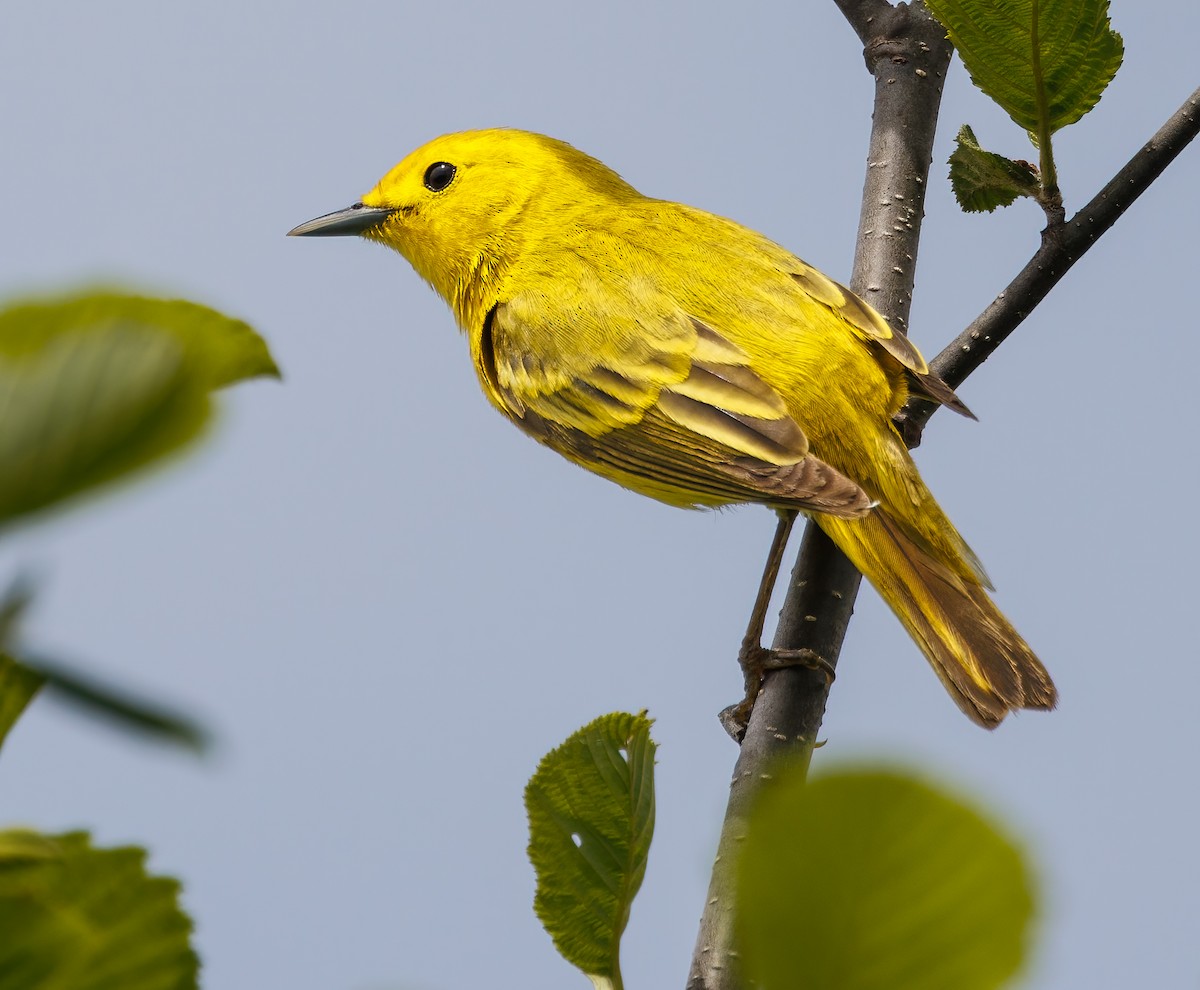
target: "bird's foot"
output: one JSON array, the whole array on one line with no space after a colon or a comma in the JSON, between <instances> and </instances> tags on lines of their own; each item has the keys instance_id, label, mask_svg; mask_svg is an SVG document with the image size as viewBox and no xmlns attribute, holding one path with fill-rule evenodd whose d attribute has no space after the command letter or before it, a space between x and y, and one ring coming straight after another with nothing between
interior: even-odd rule
<instances>
[{"instance_id":1,"label":"bird's foot","mask_svg":"<svg viewBox=\"0 0 1200 990\"><path fill-rule=\"evenodd\" d=\"M832 664L815 652L807 648L791 649L776 649L763 647L760 643L748 640L743 642L738 658L744 674L745 686L745 696L742 701L725 709L720 713L719 718L726 731L739 743L743 737L765 674L770 671L799 666L814 670L825 678L827 687L835 681L836 673Z\"/></svg>"},{"instance_id":2,"label":"bird's foot","mask_svg":"<svg viewBox=\"0 0 1200 990\"><path fill-rule=\"evenodd\" d=\"M794 649L770 649L759 646L757 650L759 655L757 665L760 675L766 671L798 666L806 667L824 675L828 686L831 686L836 677L835 668L825 659L813 651L806 648ZM745 670L745 661L742 666Z\"/></svg>"}]
</instances>

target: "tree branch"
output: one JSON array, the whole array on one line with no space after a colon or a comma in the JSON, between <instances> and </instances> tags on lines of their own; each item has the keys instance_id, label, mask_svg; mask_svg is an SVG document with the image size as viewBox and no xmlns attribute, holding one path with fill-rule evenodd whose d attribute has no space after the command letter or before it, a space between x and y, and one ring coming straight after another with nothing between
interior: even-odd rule
<instances>
[{"instance_id":1,"label":"tree branch","mask_svg":"<svg viewBox=\"0 0 1200 990\"><path fill-rule=\"evenodd\" d=\"M879 26L890 18L894 9L889 0L835 0L836 4L859 37L864 46L868 46L872 38L879 34ZM868 61L868 70L872 68Z\"/></svg>"},{"instance_id":2,"label":"tree branch","mask_svg":"<svg viewBox=\"0 0 1200 990\"><path fill-rule=\"evenodd\" d=\"M919 4L895 6L875 0L836 0L864 42L867 65L876 78L875 109L851 288L869 301L899 328L907 327L926 184L944 77L952 51L944 30ZM781 754L792 753L807 761L824 712L828 686L824 678L803 667L779 669L766 676L741 745L709 893L687 984L689 990L739 990L745 985L737 968L732 925L732 862L743 835L747 811L761 780ZM773 644L778 648L811 649L835 665L861 576L821 531L809 523Z\"/></svg>"},{"instance_id":3,"label":"tree branch","mask_svg":"<svg viewBox=\"0 0 1200 990\"><path fill-rule=\"evenodd\" d=\"M1116 221L1200 132L1200 91L1199 87L1121 170L1071 220L1043 232L1041 248L991 304L930 363L934 371L952 386L957 386L984 363L1068 271ZM918 441L920 430L938 407L918 400L910 405L899 416L904 436Z\"/></svg>"}]
</instances>

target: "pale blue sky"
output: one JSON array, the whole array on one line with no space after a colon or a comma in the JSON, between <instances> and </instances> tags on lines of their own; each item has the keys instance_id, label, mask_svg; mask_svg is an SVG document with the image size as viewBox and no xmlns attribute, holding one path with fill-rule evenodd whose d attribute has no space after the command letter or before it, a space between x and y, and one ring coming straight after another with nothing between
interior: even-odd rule
<instances>
[{"instance_id":1,"label":"pale blue sky","mask_svg":"<svg viewBox=\"0 0 1200 990\"><path fill-rule=\"evenodd\" d=\"M409 149L446 130L507 124L554 134L605 160L646 193L692 203L761 229L835 277L849 277L873 90L855 38L831 2L752 4L366 3L276 5L245 0L207 3L9 4L1 16L0 295L58 289L101 278L204 301L251 322L268 338L287 380L245 384L225 397L223 424L202 453L141 486L21 532L0 548L0 577L33 565L45 579L28 634L38 646L193 709L219 732L220 748L206 763L146 747L42 701L24 719L0 758L0 823L92 828L103 843L146 843L156 869L183 877L210 990L585 985L555 954L533 915L521 792L540 755L597 713L649 708L660 744L658 835L624 950L629 987L682 986L735 754L714 716L740 692L734 656L774 519L759 508L695 515L663 507L586 474L525 439L485 405L448 312L399 257L361 242L286 240L290 226L351 203ZM1193 417L1200 346L1193 313L1200 148L1189 150L961 393L982 422L937 416L917 457L930 486L986 563L1003 607L1043 657L1062 690L1058 713L1021 715L988 735L959 714L890 612L864 592L839 669L817 765L859 755L914 764L970 789L1025 839L1044 876L1045 923L1028 987L1195 986L1200 879L1195 776L1197 487ZM992 149L1032 157L1023 135L976 93L957 63L951 71L931 181L912 328L929 356L982 309L1035 248L1042 215L1028 203L989 218L959 214L944 178L952 134L966 121ZM1127 62L1099 108L1058 141L1061 180L1071 209L1087 199L1193 90L1200 7L1116 2Z\"/></svg>"}]
</instances>

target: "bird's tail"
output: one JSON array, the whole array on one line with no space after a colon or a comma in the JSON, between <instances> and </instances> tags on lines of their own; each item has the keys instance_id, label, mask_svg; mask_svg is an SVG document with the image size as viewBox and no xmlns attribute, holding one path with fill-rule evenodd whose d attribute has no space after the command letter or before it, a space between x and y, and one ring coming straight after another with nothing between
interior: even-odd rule
<instances>
[{"instance_id":1,"label":"bird's tail","mask_svg":"<svg viewBox=\"0 0 1200 990\"><path fill-rule=\"evenodd\" d=\"M879 592L912 636L959 707L973 720L988 728L996 727L1009 711L1020 708L1053 709L1058 696L1050 676L1035 654L978 583L955 572L920 548L880 507L863 517L853 520L817 515L819 524Z\"/></svg>"}]
</instances>

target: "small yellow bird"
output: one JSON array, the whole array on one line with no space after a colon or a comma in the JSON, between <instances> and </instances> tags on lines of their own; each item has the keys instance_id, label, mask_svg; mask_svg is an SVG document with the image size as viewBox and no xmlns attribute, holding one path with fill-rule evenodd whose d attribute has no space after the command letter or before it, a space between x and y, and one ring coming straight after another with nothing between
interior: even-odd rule
<instances>
[{"instance_id":1,"label":"small yellow bird","mask_svg":"<svg viewBox=\"0 0 1200 990\"><path fill-rule=\"evenodd\" d=\"M516 130L480 130L441 136L400 161L358 204L295 227L291 235L359 235L398 250L447 302L468 339L479 382L490 402L525 432L577 464L645 495L685 508L761 502L790 520L798 510L811 516L888 602L963 711L982 726L994 727L1012 708L1053 708L1057 693L1043 665L986 594L987 579L977 559L929 493L891 420L912 392L971 415L947 384L932 374L916 348L865 302L770 240L729 220L683 205L645 197L600 162L553 138Z\"/></svg>"}]
</instances>

